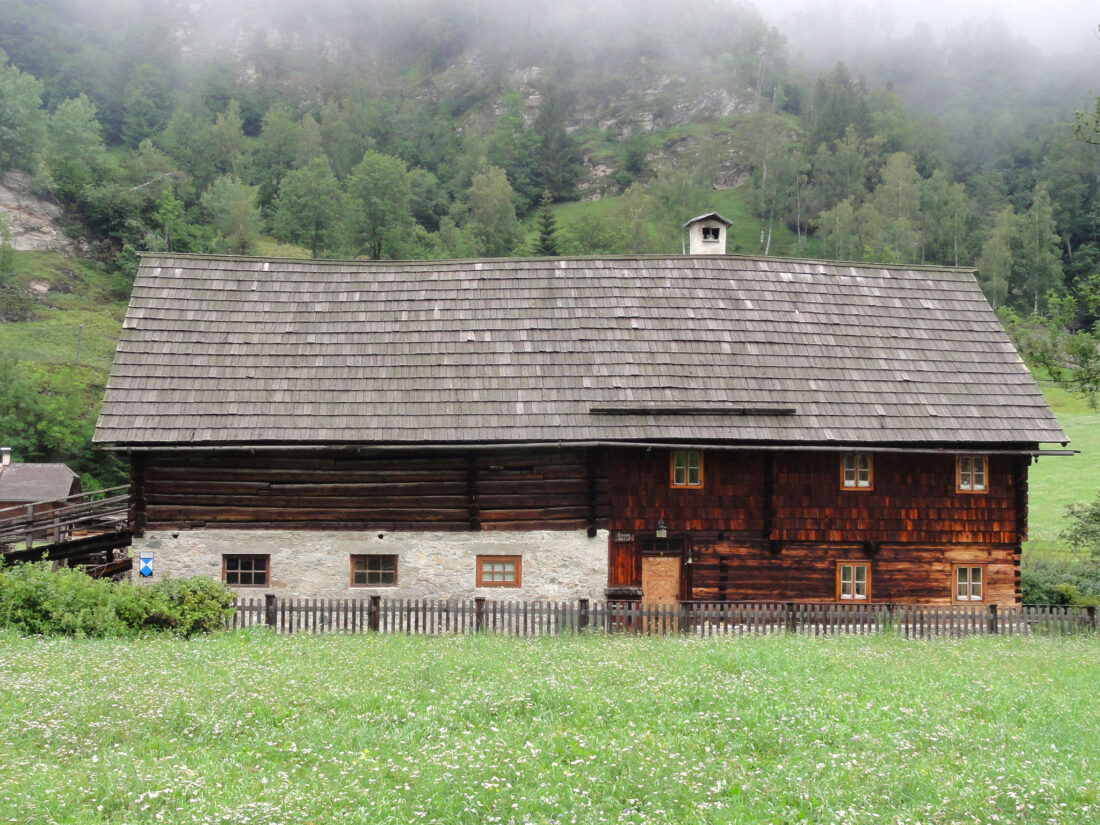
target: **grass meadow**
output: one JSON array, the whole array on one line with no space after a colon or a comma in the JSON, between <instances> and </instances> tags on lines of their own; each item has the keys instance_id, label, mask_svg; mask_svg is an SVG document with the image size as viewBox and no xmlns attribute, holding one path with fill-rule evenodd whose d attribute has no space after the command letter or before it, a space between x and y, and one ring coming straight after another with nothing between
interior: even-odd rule
<instances>
[{"instance_id":1,"label":"grass meadow","mask_svg":"<svg viewBox=\"0 0 1100 825\"><path fill-rule=\"evenodd\" d=\"M1065 525L1065 506L1072 503L1085 503L1094 499L1100 491L1100 413L1089 408L1087 402L1053 386L1044 386L1044 393L1071 441L1069 447L1080 452L1073 457L1042 457L1029 470L1029 541L1025 547L1025 552L1051 557L1066 557L1070 552L1058 538Z\"/></svg>"},{"instance_id":2,"label":"grass meadow","mask_svg":"<svg viewBox=\"0 0 1100 825\"><path fill-rule=\"evenodd\" d=\"M977 638L913 643L887 637L694 639L590 637L523 640L492 637L278 637L256 630L185 641L160 637L138 642L0 637L0 821L16 823L314 823L1091 823L1100 819L1100 644L1094 639Z\"/></svg>"}]
</instances>

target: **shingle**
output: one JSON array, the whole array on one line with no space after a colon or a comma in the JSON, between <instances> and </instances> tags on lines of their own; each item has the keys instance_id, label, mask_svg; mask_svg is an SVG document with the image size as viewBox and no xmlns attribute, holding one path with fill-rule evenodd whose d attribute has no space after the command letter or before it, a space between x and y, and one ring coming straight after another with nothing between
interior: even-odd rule
<instances>
[{"instance_id":1,"label":"shingle","mask_svg":"<svg viewBox=\"0 0 1100 825\"><path fill-rule=\"evenodd\" d=\"M728 257L412 262L265 261L163 254L143 256L94 441L101 444L151 445L178 442L379 442L480 441L675 439L869 443L885 441L1031 443L1067 440L969 273L954 269L902 268ZM599 416L591 406L794 407L794 416Z\"/></svg>"},{"instance_id":2,"label":"shingle","mask_svg":"<svg viewBox=\"0 0 1100 825\"><path fill-rule=\"evenodd\" d=\"M0 468L0 502L5 506L14 502L22 503L59 500L69 497L74 481L79 477L65 464L53 463L12 463Z\"/></svg>"}]
</instances>

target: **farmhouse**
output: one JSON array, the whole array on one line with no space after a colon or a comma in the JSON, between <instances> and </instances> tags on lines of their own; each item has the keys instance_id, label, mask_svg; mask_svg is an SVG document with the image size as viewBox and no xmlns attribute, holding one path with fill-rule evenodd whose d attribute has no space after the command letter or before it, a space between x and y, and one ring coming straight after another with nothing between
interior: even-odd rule
<instances>
[{"instance_id":1,"label":"farmhouse","mask_svg":"<svg viewBox=\"0 0 1100 825\"><path fill-rule=\"evenodd\" d=\"M1013 604L1018 602L1020 547L1026 536L1028 465L1064 434L968 271L721 255L727 223L710 214L694 222L703 254L655 257L407 262L276 260L160 254L143 256L94 440L131 456L134 548L156 577L209 574L248 594L339 597L367 596L681 600L751 600Z\"/></svg>"}]
</instances>

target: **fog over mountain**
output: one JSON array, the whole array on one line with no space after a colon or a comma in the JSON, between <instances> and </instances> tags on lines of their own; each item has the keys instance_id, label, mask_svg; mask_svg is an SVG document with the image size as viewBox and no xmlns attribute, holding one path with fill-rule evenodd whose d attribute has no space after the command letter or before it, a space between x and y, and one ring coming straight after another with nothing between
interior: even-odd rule
<instances>
[{"instance_id":1,"label":"fog over mountain","mask_svg":"<svg viewBox=\"0 0 1100 825\"><path fill-rule=\"evenodd\" d=\"M861 42L904 38L925 27L938 37L960 29L986 30L990 36L999 35L1002 28L1046 51L1065 52L1088 48L1100 49L1096 36L1100 17L1100 7L1091 0L957 0L926 0L916 3L892 0L768 0L757 4L757 8L769 22L780 27L798 52L826 54L831 50L837 54ZM842 42L829 42L824 36L828 30L849 29L849 38Z\"/></svg>"}]
</instances>

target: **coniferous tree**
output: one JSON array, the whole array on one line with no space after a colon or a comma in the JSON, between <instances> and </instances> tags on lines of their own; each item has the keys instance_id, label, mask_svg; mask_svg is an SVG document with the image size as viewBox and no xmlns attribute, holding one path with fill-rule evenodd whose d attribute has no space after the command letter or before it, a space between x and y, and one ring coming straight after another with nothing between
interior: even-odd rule
<instances>
[{"instance_id":1,"label":"coniferous tree","mask_svg":"<svg viewBox=\"0 0 1100 825\"><path fill-rule=\"evenodd\" d=\"M544 190L540 199L538 219L539 234L535 250L537 256L554 257L559 256L559 248L556 236L556 225L555 218L552 208L552 199L548 190Z\"/></svg>"},{"instance_id":2,"label":"coniferous tree","mask_svg":"<svg viewBox=\"0 0 1100 825\"><path fill-rule=\"evenodd\" d=\"M583 169L583 157L576 140L566 129L568 110L567 99L554 88L545 90L541 107L531 128L539 140L536 154L538 173L538 183L557 200L565 200L575 197L576 187Z\"/></svg>"}]
</instances>

